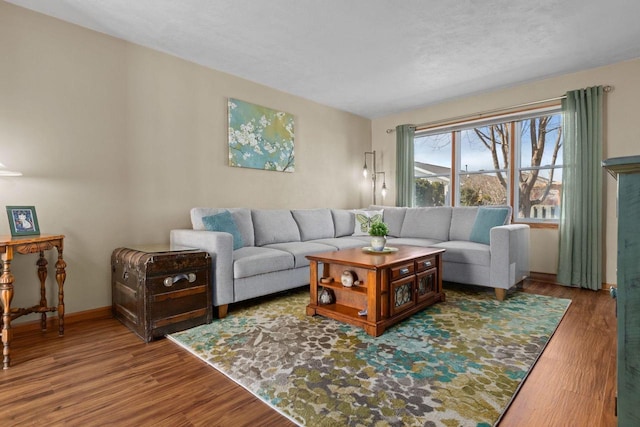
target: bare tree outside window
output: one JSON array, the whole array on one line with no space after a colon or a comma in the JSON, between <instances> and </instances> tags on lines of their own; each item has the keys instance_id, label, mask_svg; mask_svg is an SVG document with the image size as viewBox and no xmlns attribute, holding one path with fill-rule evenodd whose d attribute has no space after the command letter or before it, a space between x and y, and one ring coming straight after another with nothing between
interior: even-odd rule
<instances>
[{"instance_id":1,"label":"bare tree outside window","mask_svg":"<svg viewBox=\"0 0 640 427\"><path fill-rule=\"evenodd\" d=\"M505 123L464 130L460 131L461 139L460 155L464 170L459 172L460 190L460 204L467 206L492 205L502 205L508 203L510 144L510 124Z\"/></svg>"},{"instance_id":2,"label":"bare tree outside window","mask_svg":"<svg viewBox=\"0 0 640 427\"><path fill-rule=\"evenodd\" d=\"M562 186L561 182L562 174L562 123L560 114L556 114L528 119L521 122L521 131L519 187L519 196L518 201L519 217L526 218L552 219L559 217L560 203Z\"/></svg>"},{"instance_id":3,"label":"bare tree outside window","mask_svg":"<svg viewBox=\"0 0 640 427\"><path fill-rule=\"evenodd\" d=\"M490 150L494 168L496 171L496 176L501 185L506 189L508 180L499 169L509 170L509 166L510 140L509 124L503 123L480 128L474 128L473 130L479 139L488 150Z\"/></svg>"}]
</instances>

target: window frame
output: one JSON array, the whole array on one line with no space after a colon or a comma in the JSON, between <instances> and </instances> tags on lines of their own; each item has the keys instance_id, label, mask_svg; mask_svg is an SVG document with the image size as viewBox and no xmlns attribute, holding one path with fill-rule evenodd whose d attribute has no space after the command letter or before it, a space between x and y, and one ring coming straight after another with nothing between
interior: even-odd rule
<instances>
[{"instance_id":1,"label":"window frame","mask_svg":"<svg viewBox=\"0 0 640 427\"><path fill-rule=\"evenodd\" d=\"M551 115L562 115L561 103L554 103L540 107L522 110L491 116L473 118L416 129L414 139L414 145L416 139L424 136L451 133L451 155L450 192L446 206L461 206L461 184L463 175L480 174L494 174L501 171L507 179L506 198L506 204L512 207L512 222L528 224L533 228L558 228L558 218L545 219L541 218L519 218L519 203L520 193L519 180L521 172L529 170L549 171L553 169L563 171L564 165L521 166L522 161L521 154L522 147L521 128L517 123L533 118ZM510 127L509 146L509 163L508 168L472 171L462 170L461 149L461 131L466 130L473 131L473 129L497 124L505 124ZM413 185L416 186L416 179L414 175ZM416 204L415 198L412 204Z\"/></svg>"}]
</instances>

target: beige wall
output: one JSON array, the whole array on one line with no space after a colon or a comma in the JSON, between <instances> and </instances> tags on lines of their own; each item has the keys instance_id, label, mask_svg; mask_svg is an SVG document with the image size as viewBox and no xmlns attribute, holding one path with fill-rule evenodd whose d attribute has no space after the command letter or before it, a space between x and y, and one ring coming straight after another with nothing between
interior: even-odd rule
<instances>
[{"instance_id":1,"label":"beige wall","mask_svg":"<svg viewBox=\"0 0 640 427\"><path fill-rule=\"evenodd\" d=\"M605 104L605 128L603 158L631 155L638 155L640 151L640 121L637 116L640 109L640 59L548 79L456 100L416 110L375 119L372 124L372 148L385 154L382 169L386 171L392 182L395 175L395 133L387 134L386 130L400 124L411 123L416 124L446 119L560 96L570 90L599 85L610 85L614 87L613 92L607 94ZM615 181L606 173L604 177L604 227L605 231L603 268L605 282L611 284L616 283L616 210L615 206L616 186ZM557 269L557 258L558 236L557 230L533 229L531 235L531 271L555 274ZM394 187L391 183L390 200L395 200Z\"/></svg>"},{"instance_id":2,"label":"beige wall","mask_svg":"<svg viewBox=\"0 0 640 427\"><path fill-rule=\"evenodd\" d=\"M370 121L198 65L0 2L0 161L12 169L23 171L23 178L0 178L0 205L35 205L42 233L65 233L65 258L69 266L65 297L67 314L111 305L110 254L118 246L168 242L169 229L189 227L189 208L196 206L283 208L360 207L370 202L361 182L362 153L371 149ZM294 174L228 167L226 98L232 97L292 113L295 118L296 146L296 170ZM13 306L31 306L39 301L34 256L17 256L12 264L17 286ZM0 234L9 234L7 219L0 220ZM49 301L55 301L53 286L49 286ZM50 268L55 262L54 254L49 254Z\"/></svg>"}]
</instances>

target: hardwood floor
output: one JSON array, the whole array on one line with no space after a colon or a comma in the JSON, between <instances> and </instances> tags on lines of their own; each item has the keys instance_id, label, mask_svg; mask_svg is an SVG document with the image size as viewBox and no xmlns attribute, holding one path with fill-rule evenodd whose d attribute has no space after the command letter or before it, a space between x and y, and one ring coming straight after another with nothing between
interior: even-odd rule
<instances>
[{"instance_id":1,"label":"hardwood floor","mask_svg":"<svg viewBox=\"0 0 640 427\"><path fill-rule=\"evenodd\" d=\"M528 281L523 288L526 292L542 294L571 299L572 303L557 330L501 421L500 426L579 426L602 427L614 426L618 423L615 414L616 370L616 332L615 301L604 291L595 292L590 290L570 288L538 282Z\"/></svg>"},{"instance_id":2,"label":"hardwood floor","mask_svg":"<svg viewBox=\"0 0 640 427\"><path fill-rule=\"evenodd\" d=\"M74 426L110 425L159 426L289 426L293 424L226 377L166 339L145 344L114 318L66 324L65 337L58 337L55 327L46 332L30 331L15 333L12 345L12 368L0 372L0 421L3 426L57 425ZM573 299L572 303L560 326L499 425L504 426L616 426L614 414L616 329L615 302L606 293L569 288L528 280L523 291Z\"/></svg>"}]
</instances>

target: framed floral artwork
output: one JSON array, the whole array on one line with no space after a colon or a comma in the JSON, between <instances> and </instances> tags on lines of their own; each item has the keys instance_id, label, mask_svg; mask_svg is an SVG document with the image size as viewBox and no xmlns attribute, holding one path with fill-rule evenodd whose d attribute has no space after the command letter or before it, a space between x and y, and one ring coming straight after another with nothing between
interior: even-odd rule
<instances>
[{"instance_id":1,"label":"framed floral artwork","mask_svg":"<svg viewBox=\"0 0 640 427\"><path fill-rule=\"evenodd\" d=\"M235 99L229 97L228 104L228 124L229 166L285 172L294 172L295 168L294 143L294 115Z\"/></svg>"}]
</instances>

